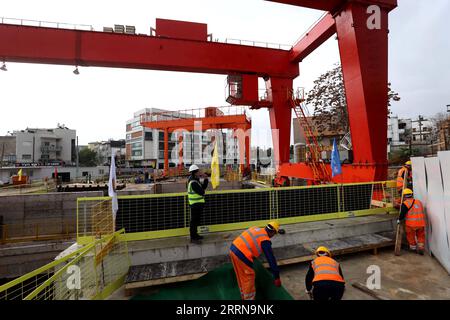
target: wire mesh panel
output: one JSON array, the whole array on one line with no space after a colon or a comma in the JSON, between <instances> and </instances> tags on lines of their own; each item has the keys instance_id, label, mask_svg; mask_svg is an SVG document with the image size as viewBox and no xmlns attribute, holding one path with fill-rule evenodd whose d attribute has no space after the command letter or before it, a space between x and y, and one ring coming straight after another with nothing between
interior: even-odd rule
<instances>
[{"instance_id":1,"label":"wire mesh panel","mask_svg":"<svg viewBox=\"0 0 450 320\"><path fill-rule=\"evenodd\" d=\"M143 232L181 228L185 227L186 200L184 195L177 195L179 196L145 197L119 199L119 208L116 220L116 229L120 229L124 228L127 233Z\"/></svg>"},{"instance_id":2,"label":"wire mesh panel","mask_svg":"<svg viewBox=\"0 0 450 320\"><path fill-rule=\"evenodd\" d=\"M341 212L349 211L366 210L371 208L371 202L374 184L358 184L354 185L344 185L340 186Z\"/></svg>"},{"instance_id":3,"label":"wire mesh panel","mask_svg":"<svg viewBox=\"0 0 450 320\"><path fill-rule=\"evenodd\" d=\"M91 236L98 237L105 235L111 234L116 230L114 230L112 209L111 198L81 198L77 200L77 236Z\"/></svg>"},{"instance_id":4,"label":"wire mesh panel","mask_svg":"<svg viewBox=\"0 0 450 320\"><path fill-rule=\"evenodd\" d=\"M282 189L277 191L278 211L278 217L281 218L314 215L330 213L335 213L339 211L338 200L338 188L334 186L332 187L324 187L302 188Z\"/></svg>"},{"instance_id":5,"label":"wire mesh panel","mask_svg":"<svg viewBox=\"0 0 450 320\"><path fill-rule=\"evenodd\" d=\"M205 201L206 201L201 221L201 225L213 225L262 220L266 220L270 219L271 208L270 205L270 190L265 191L254 191L206 194Z\"/></svg>"},{"instance_id":6,"label":"wire mesh panel","mask_svg":"<svg viewBox=\"0 0 450 320\"><path fill-rule=\"evenodd\" d=\"M237 229L245 222L289 218L285 223L293 223L345 217L337 214L347 212L349 216L380 213L380 210L369 209L394 207L395 186L390 186L385 182L349 184L342 185L332 184L320 186L237 190L207 192L205 196L205 204L200 226L214 226L213 232ZM115 230L125 228L128 239L141 240L181 235L187 235L190 222L190 208L188 204L186 193L131 196L119 197L119 210L116 217ZM83 198L78 200L78 237L79 241L83 236L98 236L112 233L112 223L111 202L109 198L99 198L95 199Z\"/></svg>"},{"instance_id":7,"label":"wire mesh panel","mask_svg":"<svg viewBox=\"0 0 450 320\"><path fill-rule=\"evenodd\" d=\"M109 236L95 241L51 263L8 283L0 286L0 300L70 300L104 298L122 284L124 278L128 271L130 263L126 241L120 241L118 236L123 230Z\"/></svg>"}]
</instances>

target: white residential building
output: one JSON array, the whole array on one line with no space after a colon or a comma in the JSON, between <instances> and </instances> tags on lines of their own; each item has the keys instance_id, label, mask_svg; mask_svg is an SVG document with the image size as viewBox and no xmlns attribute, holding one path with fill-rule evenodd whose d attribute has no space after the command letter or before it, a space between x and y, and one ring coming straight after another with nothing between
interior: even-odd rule
<instances>
[{"instance_id":1,"label":"white residential building","mask_svg":"<svg viewBox=\"0 0 450 320\"><path fill-rule=\"evenodd\" d=\"M24 130L14 131L13 134L16 138L16 163L38 163L44 165L52 163L53 164L58 163L68 165L74 164L76 160L76 131L69 129L63 125L58 125L58 127L54 129L36 129L28 128Z\"/></svg>"}]
</instances>

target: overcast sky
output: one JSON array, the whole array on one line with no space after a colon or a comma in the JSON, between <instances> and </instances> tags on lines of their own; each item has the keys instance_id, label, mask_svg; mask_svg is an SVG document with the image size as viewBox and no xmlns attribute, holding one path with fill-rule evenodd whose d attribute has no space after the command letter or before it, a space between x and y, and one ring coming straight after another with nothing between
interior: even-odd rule
<instances>
[{"instance_id":1,"label":"overcast sky","mask_svg":"<svg viewBox=\"0 0 450 320\"><path fill-rule=\"evenodd\" d=\"M80 144L112 138L120 139L125 137L125 122L139 109L150 107L178 110L227 105L225 101L225 76L216 75L142 70L81 67L79 76L73 74L74 67L66 66L7 63L8 72L0 72L1 107L0 124L0 135L29 127L52 128L59 123L77 131ZM71 0L60 1L40 0L15 0L2 2L1 15L5 17L92 25L95 30L101 31L103 27L119 24L136 26L137 33L148 33L150 27L155 27L155 17L208 23L208 32L221 41L230 38L268 42L292 45L305 30L321 16L324 12L258 0L233 0L221 1L203 0L177 1L129 0L125 1ZM450 0L399 0L399 7L390 14L389 81L403 99L392 106L392 111L401 117L432 116L437 113L446 111L445 105L450 104L450 41L448 19L450 11ZM333 37L300 64L301 75L294 82L294 86L310 89L313 81L339 61L337 42ZM270 145L269 117L266 110L251 111L253 129L252 144Z\"/></svg>"}]
</instances>

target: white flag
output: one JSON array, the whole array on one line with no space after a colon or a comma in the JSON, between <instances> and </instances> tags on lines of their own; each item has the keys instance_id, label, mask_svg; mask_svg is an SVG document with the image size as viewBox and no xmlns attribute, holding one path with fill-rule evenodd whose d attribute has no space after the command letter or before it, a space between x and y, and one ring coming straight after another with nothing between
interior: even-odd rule
<instances>
[{"instance_id":1,"label":"white flag","mask_svg":"<svg viewBox=\"0 0 450 320\"><path fill-rule=\"evenodd\" d=\"M116 172L115 161L114 152L112 152L111 161L110 174L109 178L108 191L108 195L113 198L112 199L112 205L113 221L115 227L115 222L116 214L118 210L118 202L116 188Z\"/></svg>"}]
</instances>

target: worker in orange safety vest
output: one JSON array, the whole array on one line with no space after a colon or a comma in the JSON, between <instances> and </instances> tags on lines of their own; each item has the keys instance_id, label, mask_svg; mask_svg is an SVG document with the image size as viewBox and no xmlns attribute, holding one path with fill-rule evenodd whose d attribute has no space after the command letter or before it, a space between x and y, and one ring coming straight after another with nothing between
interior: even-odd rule
<instances>
[{"instance_id":1,"label":"worker in orange safety vest","mask_svg":"<svg viewBox=\"0 0 450 320\"><path fill-rule=\"evenodd\" d=\"M319 301L332 301L341 300L345 290L345 282L340 265L335 260L331 258L331 253L328 248L321 246L316 251L316 258L312 261L308 270L305 280L306 291L312 299Z\"/></svg>"},{"instance_id":2,"label":"worker in orange safety vest","mask_svg":"<svg viewBox=\"0 0 450 320\"><path fill-rule=\"evenodd\" d=\"M403 167L398 171L397 178L396 182L397 182L396 186L399 193L401 195L402 190L405 188L410 188L412 184L412 178L411 161L407 161ZM406 183L405 187L402 186Z\"/></svg>"},{"instance_id":3,"label":"worker in orange safety vest","mask_svg":"<svg viewBox=\"0 0 450 320\"><path fill-rule=\"evenodd\" d=\"M280 229L278 222L272 220L265 228L253 227L249 228L236 238L232 243L229 254L233 265L242 300L255 300L256 295L255 280L255 273L253 265L253 260L259 257L263 251L270 266L274 279L275 286L280 287L281 283L278 266L272 251L271 238L279 232L284 234L284 230Z\"/></svg>"},{"instance_id":4,"label":"worker in orange safety vest","mask_svg":"<svg viewBox=\"0 0 450 320\"><path fill-rule=\"evenodd\" d=\"M425 229L426 223L423 205L419 199L414 199L412 190L407 188L403 192L403 197L405 200L401 206L399 218L397 221L398 225L402 220L405 220L405 229L407 238L409 245L410 250L418 253L422 255L424 254L425 238Z\"/></svg>"}]
</instances>

